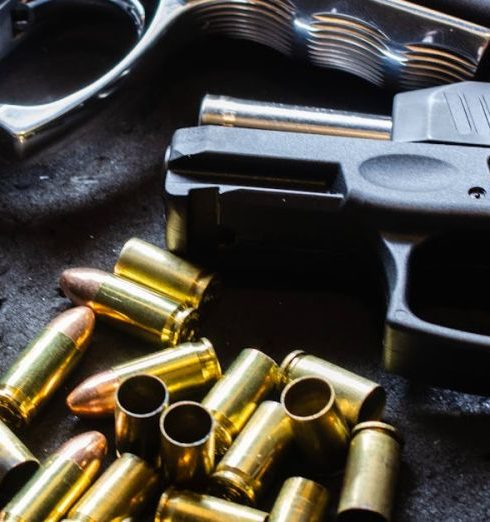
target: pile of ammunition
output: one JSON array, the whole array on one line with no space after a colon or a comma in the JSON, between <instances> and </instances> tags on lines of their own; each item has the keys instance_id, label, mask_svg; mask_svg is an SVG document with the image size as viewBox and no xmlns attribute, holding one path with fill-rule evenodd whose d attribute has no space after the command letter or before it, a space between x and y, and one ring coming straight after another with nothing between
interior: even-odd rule
<instances>
[{"instance_id":1,"label":"pile of ammunition","mask_svg":"<svg viewBox=\"0 0 490 522\"><path fill-rule=\"evenodd\" d=\"M266 354L256 349L243 349L224 375L211 341L196 338L199 311L215 297L218 284L216 276L140 240L132 239L124 246L112 275L93 269L69 269L61 275L61 288L77 306L56 317L26 348L8 372L0 378L0 490L9 489L10 499L0 514L0 521L31 522L55 521L92 522L143 520L160 493L155 522L222 522L321 522L332 509L329 491L311 478L335 475L345 469L344 481L337 510L338 520L390 520L402 442L395 428L378 420L385 406L385 392L381 386L301 350L290 353L280 366ZM95 482L107 450L107 439L99 432L87 432L70 439L41 465L10 429L26 426L77 364L90 341L96 315L160 346L161 350L99 373L83 381L66 399L72 413L85 417L114 416L117 458ZM292 477L285 481L270 512L257 508L280 466L294 453L305 457L312 477Z\"/></svg>"}]
</instances>

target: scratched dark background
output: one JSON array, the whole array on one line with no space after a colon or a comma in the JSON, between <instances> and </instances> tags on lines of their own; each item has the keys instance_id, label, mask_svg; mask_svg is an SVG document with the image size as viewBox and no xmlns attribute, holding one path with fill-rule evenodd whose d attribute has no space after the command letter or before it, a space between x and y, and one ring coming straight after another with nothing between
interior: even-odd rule
<instances>
[{"instance_id":1,"label":"scratched dark background","mask_svg":"<svg viewBox=\"0 0 490 522\"><path fill-rule=\"evenodd\" d=\"M121 94L96 111L92 118L49 148L22 162L0 161L0 371L7 369L19 351L54 315L71 305L59 292L58 277L63 268L84 265L110 270L124 241L134 235L163 246L164 242L164 209L161 194L163 153L174 129L196 124L199 103L205 92L389 114L393 96L345 74L318 70L289 60L253 44L213 39L177 46L173 43L164 44ZM397 522L445 521L477 522L490 520L490 399L411 383L384 372L380 364L383 306L373 280L366 276L362 265L352 264L348 270L326 270L321 284L312 284L303 273L294 284L271 280L265 285L237 273L225 278L224 296L203 322L202 330L215 344L225 369L241 347L257 346L279 360L289 351L302 347L384 384L389 395L385 419L400 428L406 440L396 512ZM0 66L0 101L41 101L66 92L96 76L123 54L130 36L122 22L112 26L109 19L94 20L78 17L38 35L36 45L26 44ZM63 402L67 392L88 375L153 349L99 323L92 346L80 366L21 437L38 457L43 458L71 436L88 429L99 429L112 439L112 422L81 420L69 414ZM272 493L262 506L267 509ZM292 466L283 475L296 471Z\"/></svg>"}]
</instances>

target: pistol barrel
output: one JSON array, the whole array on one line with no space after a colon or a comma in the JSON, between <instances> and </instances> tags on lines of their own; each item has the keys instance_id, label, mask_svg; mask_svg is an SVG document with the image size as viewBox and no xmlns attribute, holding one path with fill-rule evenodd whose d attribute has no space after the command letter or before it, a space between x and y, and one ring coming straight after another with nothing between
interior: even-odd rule
<instances>
[{"instance_id":1,"label":"pistol barrel","mask_svg":"<svg viewBox=\"0 0 490 522\"><path fill-rule=\"evenodd\" d=\"M390 117L375 115L333 110L324 108L300 106L240 99L224 96L206 95L201 104L199 120L200 125L216 125L302 133L308 133L347 137L386 140L391 140L392 121Z\"/></svg>"}]
</instances>

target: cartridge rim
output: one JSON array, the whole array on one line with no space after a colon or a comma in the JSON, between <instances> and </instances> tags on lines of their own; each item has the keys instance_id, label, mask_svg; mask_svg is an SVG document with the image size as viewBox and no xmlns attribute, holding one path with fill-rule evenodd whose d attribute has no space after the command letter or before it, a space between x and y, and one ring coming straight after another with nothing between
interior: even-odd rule
<instances>
[{"instance_id":1,"label":"cartridge rim","mask_svg":"<svg viewBox=\"0 0 490 522\"><path fill-rule=\"evenodd\" d=\"M386 390L380 385L378 385L366 396L359 409L358 418L359 423L367 422L371 419L379 419L381 416L386 404Z\"/></svg>"},{"instance_id":2,"label":"cartridge rim","mask_svg":"<svg viewBox=\"0 0 490 522\"><path fill-rule=\"evenodd\" d=\"M202 445L208 441L213 434L215 423L214 419L209 410L197 402L191 401L180 401L167 408L160 418L160 428L162 435L173 444L180 447L189 448ZM197 418L194 426L187 424L185 432L180 430L182 426L179 422L179 414L183 416L182 412L175 413L175 411L184 408L192 412L188 419L197 414L200 418ZM197 428L198 436L191 436L193 432L192 428Z\"/></svg>"},{"instance_id":3,"label":"cartridge rim","mask_svg":"<svg viewBox=\"0 0 490 522\"><path fill-rule=\"evenodd\" d=\"M281 397L281 402L289 417L297 421L305 421L314 420L320 418L331 409L335 402L335 393L333 388L327 380L318 377L306 376L294 380L287 385L282 392ZM310 404L304 399L307 394L321 399L320 406L315 408L317 403Z\"/></svg>"},{"instance_id":4,"label":"cartridge rim","mask_svg":"<svg viewBox=\"0 0 490 522\"><path fill-rule=\"evenodd\" d=\"M144 419L153 417L164 410L169 401L169 393L165 384L162 380L155 376L147 374L138 374L127 378L122 381L116 392L116 403L118 408L126 414L136 418ZM138 396L138 392L142 390L142 386L150 386L149 394L145 393L145 396ZM145 405L146 400L154 400L154 402L149 402L146 406L141 408L141 405Z\"/></svg>"},{"instance_id":5,"label":"cartridge rim","mask_svg":"<svg viewBox=\"0 0 490 522\"><path fill-rule=\"evenodd\" d=\"M4 421L7 424L19 428L25 427L28 422L27 416L23 415L20 405L23 402L17 398L21 390L14 390L7 386L3 385L0 388L0 419ZM23 395L24 400L28 400Z\"/></svg>"},{"instance_id":6,"label":"cartridge rim","mask_svg":"<svg viewBox=\"0 0 490 522\"><path fill-rule=\"evenodd\" d=\"M358 424L354 427L351 433L351 437L352 439L361 432L365 430L369 430L376 431L386 434L390 436L394 439L402 446L404 445L404 441L402 436L399 430L393 426L384 422L380 421L367 421Z\"/></svg>"},{"instance_id":7,"label":"cartridge rim","mask_svg":"<svg viewBox=\"0 0 490 522\"><path fill-rule=\"evenodd\" d=\"M186 341L192 341L197 337L198 333L199 314L197 310L184 305L180 305L173 315L168 320L170 332L166 332L167 328L165 327L162 332L162 342L169 334L169 343L173 346Z\"/></svg>"},{"instance_id":8,"label":"cartridge rim","mask_svg":"<svg viewBox=\"0 0 490 522\"><path fill-rule=\"evenodd\" d=\"M212 377L220 378L222 374L222 369L215 349L212 343L208 338L203 337L198 340L204 346L202 351L198 353L198 357L201 362L202 366L202 374L205 379Z\"/></svg>"},{"instance_id":9,"label":"cartridge rim","mask_svg":"<svg viewBox=\"0 0 490 522\"><path fill-rule=\"evenodd\" d=\"M288 372L294 361L300 356L307 353L303 350L296 350L289 353L283 360L280 365L280 372L281 376L280 383L283 387L288 384Z\"/></svg>"}]
</instances>

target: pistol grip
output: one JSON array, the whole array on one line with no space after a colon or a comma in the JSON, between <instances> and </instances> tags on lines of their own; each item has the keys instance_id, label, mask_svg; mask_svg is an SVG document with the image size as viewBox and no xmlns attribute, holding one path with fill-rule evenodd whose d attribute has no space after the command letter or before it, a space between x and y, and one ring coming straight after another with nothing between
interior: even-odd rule
<instances>
[{"instance_id":1,"label":"pistol grip","mask_svg":"<svg viewBox=\"0 0 490 522\"><path fill-rule=\"evenodd\" d=\"M386 370L414 379L471 392L488 394L490 390L490 382L488 378L488 369L490 362L490 337L440 325L422 319L413 312L409 303L411 262L414 253L426 238L394 238L386 234L382 236L381 257L384 265L388 297L384 336L384 362Z\"/></svg>"}]
</instances>

